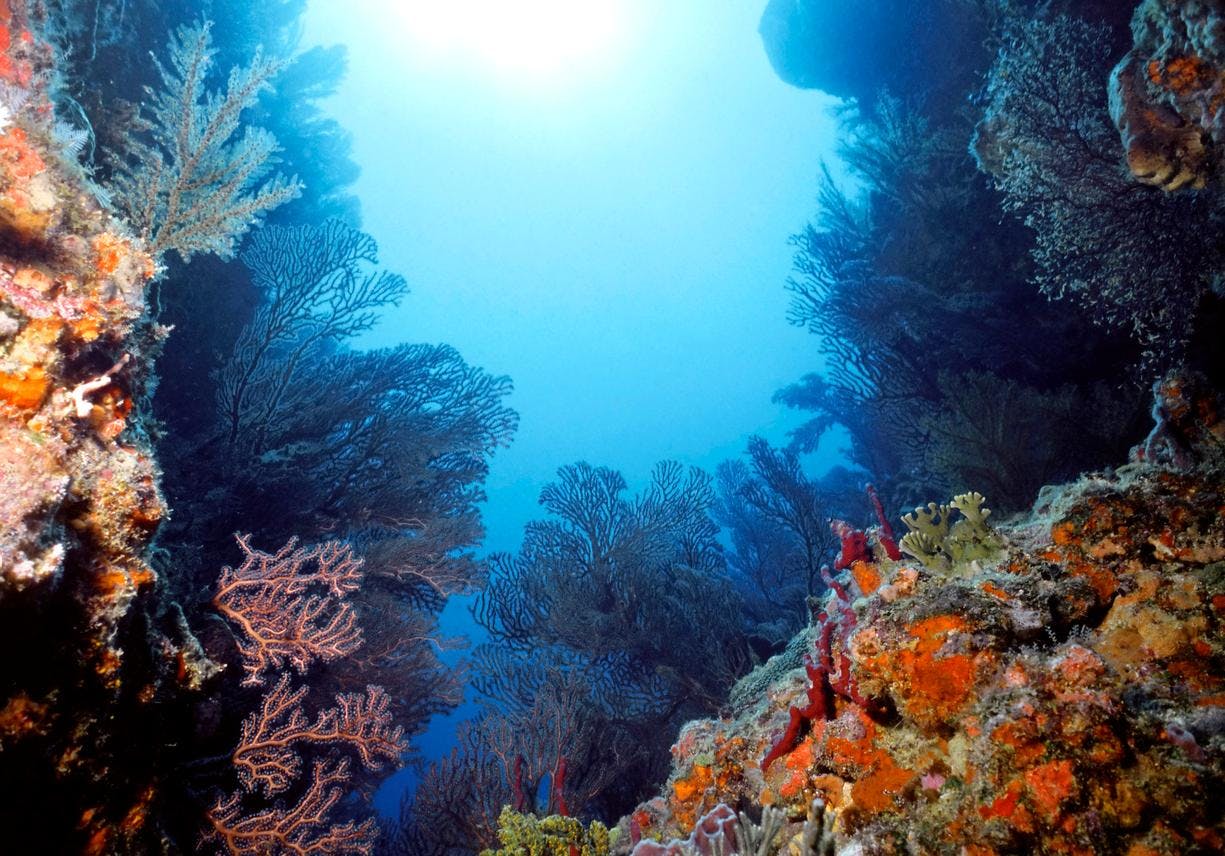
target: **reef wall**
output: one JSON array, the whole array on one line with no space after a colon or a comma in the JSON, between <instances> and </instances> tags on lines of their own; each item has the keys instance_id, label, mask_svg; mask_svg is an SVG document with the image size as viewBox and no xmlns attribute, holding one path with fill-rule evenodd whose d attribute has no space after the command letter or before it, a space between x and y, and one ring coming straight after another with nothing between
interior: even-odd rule
<instances>
[{"instance_id":1,"label":"reef wall","mask_svg":"<svg viewBox=\"0 0 1225 856\"><path fill-rule=\"evenodd\" d=\"M1221 397L1196 377L1169 376L1156 387L1158 425L1127 466L1044 491L1028 516L992 527L979 496L969 495L907 515L901 558L887 530L844 540L845 575L835 579L813 629L735 688L728 716L688 724L673 748L675 768L663 793L621 822L621 848L645 838L685 838L702 817L722 803L736 807L771 806L784 812L797 837L814 799L824 800L834 818L833 844L839 852L999 854L1019 852L1165 854L1225 850L1225 804L1215 797L1225 783L1225 414Z\"/></svg>"},{"instance_id":2,"label":"reef wall","mask_svg":"<svg viewBox=\"0 0 1225 856\"><path fill-rule=\"evenodd\" d=\"M1172 191L1187 187L1201 189L1220 176L1222 160L1221 147L1225 142L1225 5L1213 0L1146 0L1137 9L1131 25L1135 44L1112 71L1109 90L1111 114L1121 135L1129 169L1138 180Z\"/></svg>"},{"instance_id":3,"label":"reef wall","mask_svg":"<svg viewBox=\"0 0 1225 856\"><path fill-rule=\"evenodd\" d=\"M38 37L39 22L19 0L0 0L0 652L0 779L7 795L0 803L0 823L6 852L86 853L149 852L160 836L148 821L161 786L155 774L166 724L165 701L194 680L195 648L184 624L158 605L158 579L145 557L165 510L158 486L159 475L134 400L148 379L148 355L164 332L143 321L146 286L157 274L152 259L98 200L72 154L82 133L56 121L48 93L56 72L51 51Z\"/></svg>"}]
</instances>

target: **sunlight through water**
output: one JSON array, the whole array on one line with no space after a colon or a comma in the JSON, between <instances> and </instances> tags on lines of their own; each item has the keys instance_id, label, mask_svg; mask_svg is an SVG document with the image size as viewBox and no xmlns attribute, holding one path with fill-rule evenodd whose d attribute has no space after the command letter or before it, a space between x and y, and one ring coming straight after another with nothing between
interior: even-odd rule
<instances>
[{"instance_id":1,"label":"sunlight through water","mask_svg":"<svg viewBox=\"0 0 1225 856\"><path fill-rule=\"evenodd\" d=\"M414 50L444 61L480 66L506 84L556 88L568 86L607 67L616 57L626 29L627 8L624 0L521 0L512 4L501 0L403 0L391 6Z\"/></svg>"}]
</instances>

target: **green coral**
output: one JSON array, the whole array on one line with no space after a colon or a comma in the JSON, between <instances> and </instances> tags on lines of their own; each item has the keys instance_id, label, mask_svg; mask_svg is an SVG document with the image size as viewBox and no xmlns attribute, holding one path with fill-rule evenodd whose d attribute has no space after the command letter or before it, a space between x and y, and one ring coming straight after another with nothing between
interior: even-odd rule
<instances>
[{"instance_id":1,"label":"green coral","mask_svg":"<svg viewBox=\"0 0 1225 856\"><path fill-rule=\"evenodd\" d=\"M986 522L992 511L984 505L985 497L976 491L955 496L949 504L929 503L926 508L916 508L914 512L903 516L902 520L909 531L898 543L902 551L920 561L927 567L945 574L953 574L960 565L996 557L1003 545L1003 540ZM952 522L953 511L960 514L960 519Z\"/></svg>"},{"instance_id":2,"label":"green coral","mask_svg":"<svg viewBox=\"0 0 1225 856\"><path fill-rule=\"evenodd\" d=\"M517 812L507 805L499 817L498 839L502 845L500 849L482 851L481 856L578 856L608 856L611 846L609 830L600 821L594 821L586 828L575 818L559 815L538 818L533 815Z\"/></svg>"}]
</instances>

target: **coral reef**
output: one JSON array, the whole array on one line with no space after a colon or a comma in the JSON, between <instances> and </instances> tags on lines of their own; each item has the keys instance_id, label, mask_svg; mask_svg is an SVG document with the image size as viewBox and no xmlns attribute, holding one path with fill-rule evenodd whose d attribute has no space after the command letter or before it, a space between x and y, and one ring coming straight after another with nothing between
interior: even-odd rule
<instances>
[{"instance_id":1,"label":"coral reef","mask_svg":"<svg viewBox=\"0 0 1225 856\"><path fill-rule=\"evenodd\" d=\"M823 617L815 635L817 653L805 669L773 670L773 681L743 681L758 692L737 691L727 716L688 723L673 748L674 768L664 792L621 821L621 837L684 838L719 803L745 808L758 804L782 811L794 828L816 798L828 803L837 848L869 853L1215 853L1225 846L1225 816L1212 795L1225 781L1225 642L1219 629L1225 604L1225 475L1220 468L1221 400L1202 380L1171 375L1156 386L1161 424L1127 466L1044 491L1028 515L989 528L981 496L970 494L954 500L963 517L950 527L950 506L931 507L904 520L911 529L944 546L961 526L965 549L917 550L897 561L874 549L848 572L858 599L835 579L825 612L839 615L837 633ZM831 682L829 663L839 661L839 677ZM1176 444L1180 455L1157 453Z\"/></svg>"},{"instance_id":2,"label":"coral reef","mask_svg":"<svg viewBox=\"0 0 1225 856\"><path fill-rule=\"evenodd\" d=\"M23 2L0 2L0 97L4 104L0 143L0 643L7 655L0 673L0 780L22 787L0 807L0 823L12 852L119 852L151 848L160 836L150 821L160 788L148 756L160 749L141 739L164 714L162 703L197 684L209 665L188 630L159 608L155 573L144 556L165 511L158 487L158 472L132 406L133 392L147 370L146 354L165 331L146 326L135 336L156 264L144 247L97 202L81 170L65 151L46 90L53 73L50 51L34 31ZM21 843L27 837L38 845L27 851Z\"/></svg>"},{"instance_id":3,"label":"coral reef","mask_svg":"<svg viewBox=\"0 0 1225 856\"><path fill-rule=\"evenodd\" d=\"M1225 8L1211 0L1145 0L1136 11L1132 23L1134 46L1118 63L1109 77L1110 112L1124 144L1128 166L1135 179L1170 192L1184 188L1202 188L1221 175L1221 146L1225 144Z\"/></svg>"}]
</instances>

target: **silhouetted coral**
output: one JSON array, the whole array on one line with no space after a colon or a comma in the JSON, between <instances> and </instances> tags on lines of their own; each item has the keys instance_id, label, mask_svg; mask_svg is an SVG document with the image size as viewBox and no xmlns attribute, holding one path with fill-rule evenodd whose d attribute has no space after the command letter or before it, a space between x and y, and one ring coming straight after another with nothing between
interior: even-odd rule
<instances>
[{"instance_id":1,"label":"silhouetted coral","mask_svg":"<svg viewBox=\"0 0 1225 856\"><path fill-rule=\"evenodd\" d=\"M627 486L618 472L581 463L560 469L558 481L542 490L541 500L553 517L529 524L519 554L496 557L488 586L478 598L474 612L502 654L485 657L494 670L524 679L482 678L498 705L532 707L514 699L523 689L542 685L525 660L562 675L579 675L589 689L580 717L607 739L628 731L639 751L619 752L611 742L612 757L600 758L618 789L601 794L601 802L614 810L636 796L663 760L665 735L687 715L717 708L734 679L748 668L749 653L734 592L723 566L715 525L708 515L714 495L707 475L668 462L656 466L650 488L632 499L624 496ZM586 807L575 800L571 810L581 813ZM574 777L587 765L571 764Z\"/></svg>"},{"instance_id":2,"label":"silhouetted coral","mask_svg":"<svg viewBox=\"0 0 1225 856\"><path fill-rule=\"evenodd\" d=\"M776 399L813 414L793 435L796 448L811 452L836 425L850 432L850 459L876 483L887 508L910 506L932 492L990 485L1004 508L1017 510L1045 480L1068 477L1087 461L1106 461L1132 442L1133 420L1142 414L1139 388L1116 389L1130 358L1126 348L1084 330L1084 318L1047 304L1027 280L1029 245L1019 227L1000 222L999 198L984 186L965 147L971 131L963 116L931 117L896 97L883 97L871 115L850 119L843 156L866 189L853 197L826 175L820 189L820 217L792 240L796 247L790 319L819 335L826 368L778 392ZM1087 431L1068 419L1046 418L1025 409L1030 403L1054 415L1076 397L1090 395L1107 407L1095 407Z\"/></svg>"}]
</instances>

